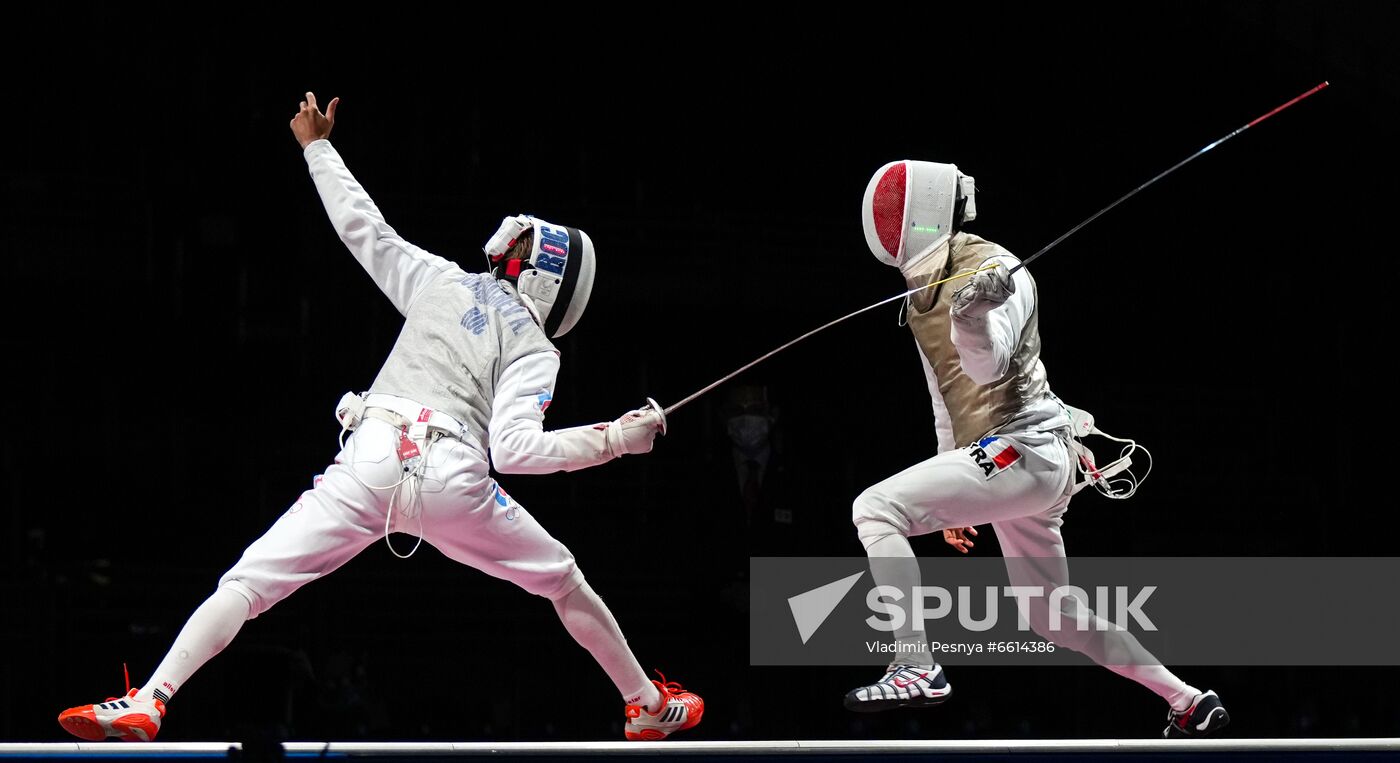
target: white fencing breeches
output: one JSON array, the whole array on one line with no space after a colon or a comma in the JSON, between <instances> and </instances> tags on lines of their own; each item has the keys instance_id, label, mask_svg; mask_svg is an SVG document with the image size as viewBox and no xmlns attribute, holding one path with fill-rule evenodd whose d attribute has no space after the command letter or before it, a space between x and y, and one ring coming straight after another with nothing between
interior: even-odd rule
<instances>
[{"instance_id":1,"label":"white fencing breeches","mask_svg":"<svg viewBox=\"0 0 1400 763\"><path fill-rule=\"evenodd\" d=\"M1074 460L1066 441L1052 433L1020 433L987 439L976 445L945 452L909 468L865 490L853 503L853 520L868 554L892 560L872 567L878 583L906 590L920 583L918 568L906 538L953 528L992 524L1005 558L1011 586L1037 586L1046 591L1070 584L1061 527L1070 499ZM1080 651L1111 670L1139 682L1174 705L1190 701L1196 691L1156 662L1131 633L1105 623L1106 630L1097 630L1101 622L1077 596L1060 599L1061 630L1051 633L1048 598L1030 598L1031 606L1021 613L1035 632L1060 646ZM917 651L902 650L896 661L919 662ZM904 645L916 639L912 630L893 634ZM1083 618L1091 625L1086 631L1072 626Z\"/></svg>"},{"instance_id":2,"label":"white fencing breeches","mask_svg":"<svg viewBox=\"0 0 1400 763\"><path fill-rule=\"evenodd\" d=\"M398 431L379 419L367 419L359 426L319 483L300 497L219 581L249 599L252 619L306 584L334 571L370 545L383 539L392 490L369 487L392 485L404 477L397 453ZM391 530L419 534L451 559L517 584L528 592L552 599L566 595L584 580L570 551L491 480L485 456L474 445L446 437L425 448L427 463L420 487L395 499Z\"/></svg>"}]
</instances>

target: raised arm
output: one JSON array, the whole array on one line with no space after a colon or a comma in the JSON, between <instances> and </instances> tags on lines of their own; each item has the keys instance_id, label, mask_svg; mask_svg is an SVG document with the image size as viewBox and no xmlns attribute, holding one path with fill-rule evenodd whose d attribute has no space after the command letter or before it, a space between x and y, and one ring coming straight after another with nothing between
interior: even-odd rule
<instances>
[{"instance_id":1,"label":"raised arm","mask_svg":"<svg viewBox=\"0 0 1400 763\"><path fill-rule=\"evenodd\" d=\"M324 114L318 109L314 93L308 92L290 126L300 145L321 199L333 226L343 242L400 312L405 315L416 296L439 274L458 267L452 262L432 254L404 240L388 225L379 209L346 167L343 160L328 139L334 124L339 98L333 98Z\"/></svg>"}]
</instances>

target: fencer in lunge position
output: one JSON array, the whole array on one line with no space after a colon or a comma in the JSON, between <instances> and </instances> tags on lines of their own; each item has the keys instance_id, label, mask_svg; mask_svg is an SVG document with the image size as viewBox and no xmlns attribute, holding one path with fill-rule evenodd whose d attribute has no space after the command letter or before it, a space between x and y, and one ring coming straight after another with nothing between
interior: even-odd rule
<instances>
[{"instance_id":1,"label":"fencer in lunge position","mask_svg":"<svg viewBox=\"0 0 1400 763\"><path fill-rule=\"evenodd\" d=\"M1077 451L1071 436L1071 420L1081 420L1050 392L1040 354L1036 284L1026 269L1010 274L1019 261L1002 247L960 229L976 215L974 182L952 164L900 160L883 166L870 181L863 199L863 226L868 245L880 262L900 268L909 290L994 264L960 285L956 281L917 292L907 304L908 323L917 341L935 411L938 454L865 490L853 503L853 520L879 583L909 591L921 581L908 537L937 532L963 554L974 544L975 526L991 524L1005 556L1011 585L1052 589L1069 584L1061 524L1072 493L1086 482L1076 480ZM1047 598L1031 598L1023 614L1035 632L1059 645L1080 651L1111 670L1153 690L1171 705L1165 736L1197 736L1217 731L1229 719L1215 692L1200 692L1157 663L1129 632L1098 620L1083 602L1072 596L1063 599L1060 631L1051 632ZM952 692L943 670L920 645L927 637L910 622L894 633L900 649L882 679L847 693L845 705L856 712L936 705ZM1090 623L1086 631L1069 624Z\"/></svg>"},{"instance_id":2,"label":"fencer in lunge position","mask_svg":"<svg viewBox=\"0 0 1400 763\"><path fill-rule=\"evenodd\" d=\"M58 718L63 728L83 739L151 740L156 736L170 699L202 665L229 644L245 620L258 616L305 584L331 572L392 530L419 536L451 558L551 600L567 631L597 660L624 698L627 739L658 740L701 721L703 700L672 682L648 680L606 606L585 580L570 552L490 478L487 453L498 472L538 474L583 469L628 454L647 453L666 422L655 406L632 411L616 421L555 431L542 429L560 364L552 341L575 326L588 301L594 277L594 248L583 231L524 216L507 218L485 247L493 273L470 273L405 241L390 227L329 142L338 98L322 113L310 92L291 124L328 215L343 242L406 319L398 340L366 397L347 395L336 410L344 429L354 431L320 482L298 499L221 579L217 591L196 610L147 684L118 698L65 710Z\"/></svg>"}]
</instances>

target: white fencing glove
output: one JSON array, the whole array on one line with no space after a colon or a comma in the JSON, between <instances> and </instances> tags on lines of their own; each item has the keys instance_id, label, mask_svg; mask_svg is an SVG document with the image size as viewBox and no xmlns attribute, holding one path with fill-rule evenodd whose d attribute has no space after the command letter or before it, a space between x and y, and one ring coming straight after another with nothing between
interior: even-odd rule
<instances>
[{"instance_id":1,"label":"white fencing glove","mask_svg":"<svg viewBox=\"0 0 1400 763\"><path fill-rule=\"evenodd\" d=\"M659 434L664 434L666 430L666 421L663 409L653 400L648 398L648 406L630 412L607 425L606 440L608 451L615 458L627 454L643 454L651 451L655 437Z\"/></svg>"},{"instance_id":2,"label":"white fencing glove","mask_svg":"<svg viewBox=\"0 0 1400 763\"><path fill-rule=\"evenodd\" d=\"M1005 303L1015 291L1015 286L1008 269L1004 266L999 266L991 270L980 272L973 276L966 285L956 291L953 297L951 311L954 316L960 318L983 318L987 313Z\"/></svg>"}]
</instances>

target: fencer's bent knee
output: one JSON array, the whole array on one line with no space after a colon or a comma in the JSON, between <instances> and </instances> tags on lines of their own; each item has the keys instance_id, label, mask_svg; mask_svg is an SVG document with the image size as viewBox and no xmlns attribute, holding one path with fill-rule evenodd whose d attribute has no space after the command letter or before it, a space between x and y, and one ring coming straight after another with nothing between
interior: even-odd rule
<instances>
[{"instance_id":1,"label":"fencer's bent knee","mask_svg":"<svg viewBox=\"0 0 1400 763\"><path fill-rule=\"evenodd\" d=\"M249 607L247 618L249 620L256 618L266 608L262 606L260 597L240 581L235 579L222 580L219 585L219 589L226 589L235 592L247 600Z\"/></svg>"},{"instance_id":2,"label":"fencer's bent knee","mask_svg":"<svg viewBox=\"0 0 1400 763\"><path fill-rule=\"evenodd\" d=\"M569 573L562 577L560 586L555 591L541 595L554 602L560 601L582 586L585 582L585 578L576 565L571 565Z\"/></svg>"},{"instance_id":3,"label":"fencer's bent knee","mask_svg":"<svg viewBox=\"0 0 1400 763\"><path fill-rule=\"evenodd\" d=\"M873 487L865 490L856 498L852 505L852 520L859 538L866 549L881 538L893 535L908 536L907 521L888 498Z\"/></svg>"}]
</instances>

